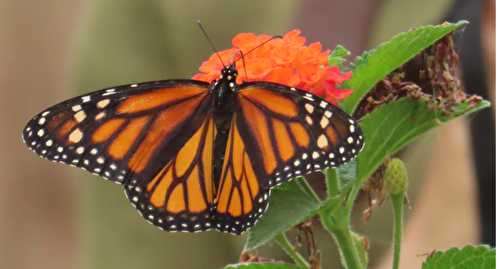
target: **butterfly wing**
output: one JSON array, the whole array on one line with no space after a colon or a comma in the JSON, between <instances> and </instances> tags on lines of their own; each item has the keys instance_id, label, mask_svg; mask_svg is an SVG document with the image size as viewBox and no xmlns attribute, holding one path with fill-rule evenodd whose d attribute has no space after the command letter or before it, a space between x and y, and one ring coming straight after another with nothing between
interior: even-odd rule
<instances>
[{"instance_id":1,"label":"butterfly wing","mask_svg":"<svg viewBox=\"0 0 500 269\"><path fill-rule=\"evenodd\" d=\"M212 167L213 149L215 134L215 128L210 112L195 133L183 146L177 155L157 173L152 181L144 187L125 186L125 190L128 198L146 220L166 231L179 231L196 232L211 229L215 189L212 176Z\"/></svg>"},{"instance_id":2,"label":"butterfly wing","mask_svg":"<svg viewBox=\"0 0 500 269\"><path fill-rule=\"evenodd\" d=\"M50 160L79 167L115 182L132 186L146 186L177 154L181 148L199 129L204 123L211 104L211 95L208 90L209 83L186 80L168 80L128 85L103 90L71 99L48 109L33 118L24 129L23 138L28 147L41 156Z\"/></svg>"},{"instance_id":3,"label":"butterfly wing","mask_svg":"<svg viewBox=\"0 0 500 269\"><path fill-rule=\"evenodd\" d=\"M223 232L228 232L239 235L247 229L252 227L268 206L268 198L271 190L262 188L256 176L256 172L252 167L248 151L242 140L241 133L236 124L236 116L233 115L229 133L223 165L217 193L217 202L216 211L214 215L214 227Z\"/></svg>"},{"instance_id":4,"label":"butterfly wing","mask_svg":"<svg viewBox=\"0 0 500 269\"><path fill-rule=\"evenodd\" d=\"M311 172L340 166L354 158L364 145L363 134L357 123L341 109L310 93L297 89L278 84L266 82L252 82L241 85L237 95L240 111L236 111L236 124L252 165L260 184L266 190L294 178Z\"/></svg>"}]
</instances>

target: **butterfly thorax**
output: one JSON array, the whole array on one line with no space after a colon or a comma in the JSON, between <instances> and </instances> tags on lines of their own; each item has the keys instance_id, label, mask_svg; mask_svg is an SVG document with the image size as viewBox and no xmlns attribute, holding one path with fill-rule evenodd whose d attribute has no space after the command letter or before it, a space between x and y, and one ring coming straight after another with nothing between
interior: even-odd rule
<instances>
[{"instance_id":1,"label":"butterfly thorax","mask_svg":"<svg viewBox=\"0 0 500 269\"><path fill-rule=\"evenodd\" d=\"M213 170L214 187L218 187L220 177L223 164L227 141L235 104L236 78L238 74L236 69L232 63L222 69L219 80L212 82L210 86L210 90L213 96L213 118L217 131L217 132L214 144L213 159L214 161Z\"/></svg>"}]
</instances>

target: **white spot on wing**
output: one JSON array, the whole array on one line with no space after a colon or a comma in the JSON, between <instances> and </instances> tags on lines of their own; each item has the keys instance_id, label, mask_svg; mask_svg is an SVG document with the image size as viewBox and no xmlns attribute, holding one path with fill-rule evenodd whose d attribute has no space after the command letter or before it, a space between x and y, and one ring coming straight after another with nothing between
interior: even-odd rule
<instances>
[{"instance_id":1,"label":"white spot on wing","mask_svg":"<svg viewBox=\"0 0 500 269\"><path fill-rule=\"evenodd\" d=\"M305 104L305 108L308 112L309 113L313 113L314 109L314 108L311 104L307 103Z\"/></svg>"},{"instance_id":2,"label":"white spot on wing","mask_svg":"<svg viewBox=\"0 0 500 269\"><path fill-rule=\"evenodd\" d=\"M313 124L313 123L312 119L308 116L305 117L307 123L312 126Z\"/></svg>"},{"instance_id":3,"label":"white spot on wing","mask_svg":"<svg viewBox=\"0 0 500 269\"><path fill-rule=\"evenodd\" d=\"M78 149L77 147L76 153L78 154L82 154L84 151L84 147L79 147Z\"/></svg>"},{"instance_id":4,"label":"white spot on wing","mask_svg":"<svg viewBox=\"0 0 500 269\"><path fill-rule=\"evenodd\" d=\"M328 144L327 139L323 133L322 135L320 135L317 141L317 143L318 147L323 148L327 146Z\"/></svg>"},{"instance_id":5,"label":"white spot on wing","mask_svg":"<svg viewBox=\"0 0 500 269\"><path fill-rule=\"evenodd\" d=\"M77 127L69 136L69 141L73 142L74 143L78 143L82 139L83 135L82 131L78 128Z\"/></svg>"},{"instance_id":6,"label":"white spot on wing","mask_svg":"<svg viewBox=\"0 0 500 269\"><path fill-rule=\"evenodd\" d=\"M110 100L109 99L105 99L105 100L100 101L97 103L97 107L99 108L103 108L107 106L110 102Z\"/></svg>"},{"instance_id":7,"label":"white spot on wing","mask_svg":"<svg viewBox=\"0 0 500 269\"><path fill-rule=\"evenodd\" d=\"M90 96L82 96L84 97L80 97L82 98L82 102L85 102L83 103L90 101L91 100Z\"/></svg>"},{"instance_id":8,"label":"white spot on wing","mask_svg":"<svg viewBox=\"0 0 500 269\"><path fill-rule=\"evenodd\" d=\"M106 113L104 111L102 112L101 112L95 116L95 120L98 120L104 117Z\"/></svg>"},{"instance_id":9,"label":"white spot on wing","mask_svg":"<svg viewBox=\"0 0 500 269\"><path fill-rule=\"evenodd\" d=\"M320 124L323 129L327 127L329 123L328 119L326 117L322 117L321 122L320 120Z\"/></svg>"},{"instance_id":10,"label":"white spot on wing","mask_svg":"<svg viewBox=\"0 0 500 269\"><path fill-rule=\"evenodd\" d=\"M86 115L84 111L82 110L78 111L74 116L75 120L79 123L83 121L86 117Z\"/></svg>"},{"instance_id":11,"label":"white spot on wing","mask_svg":"<svg viewBox=\"0 0 500 269\"><path fill-rule=\"evenodd\" d=\"M79 105L76 105L72 107L72 110L75 112L79 111L83 108Z\"/></svg>"}]
</instances>

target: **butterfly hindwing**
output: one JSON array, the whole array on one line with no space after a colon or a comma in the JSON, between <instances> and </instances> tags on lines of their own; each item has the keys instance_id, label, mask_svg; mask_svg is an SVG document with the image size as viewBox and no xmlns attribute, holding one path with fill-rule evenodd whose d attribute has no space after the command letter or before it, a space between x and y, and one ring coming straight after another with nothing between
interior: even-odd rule
<instances>
[{"instance_id":1,"label":"butterfly hindwing","mask_svg":"<svg viewBox=\"0 0 500 269\"><path fill-rule=\"evenodd\" d=\"M362 148L364 143L361 129L355 121L339 108L308 92L278 84L266 82L254 82L241 85L238 92L238 99L241 111L237 112L238 119L237 123L239 130L247 130L242 133L242 138L262 188L268 189L294 178L311 172L340 166L355 157Z\"/></svg>"},{"instance_id":2,"label":"butterfly hindwing","mask_svg":"<svg viewBox=\"0 0 500 269\"><path fill-rule=\"evenodd\" d=\"M241 133L236 124L236 117L233 116L226 148L223 167L217 193L217 205L214 217L214 227L218 230L235 234L240 234L254 225L267 208L270 189L265 189L261 187L256 172L252 166L249 158L248 151L241 138Z\"/></svg>"},{"instance_id":3,"label":"butterfly hindwing","mask_svg":"<svg viewBox=\"0 0 500 269\"><path fill-rule=\"evenodd\" d=\"M146 185L160 169L174 157L190 136L201 126L210 107L210 95L208 91L208 83L186 80L169 80L121 86L103 90L71 99L48 109L33 118L26 126L23 135L26 144L40 156L56 162L61 162L84 169L118 183L134 186Z\"/></svg>"},{"instance_id":4,"label":"butterfly hindwing","mask_svg":"<svg viewBox=\"0 0 500 269\"><path fill-rule=\"evenodd\" d=\"M125 190L128 198L146 220L167 231L184 231L191 232L209 230L212 226L212 213L214 209L214 201L215 189L212 176L212 154L215 135L215 128L210 113L202 124L183 146L176 156L157 173L149 184L143 187L126 186Z\"/></svg>"}]
</instances>

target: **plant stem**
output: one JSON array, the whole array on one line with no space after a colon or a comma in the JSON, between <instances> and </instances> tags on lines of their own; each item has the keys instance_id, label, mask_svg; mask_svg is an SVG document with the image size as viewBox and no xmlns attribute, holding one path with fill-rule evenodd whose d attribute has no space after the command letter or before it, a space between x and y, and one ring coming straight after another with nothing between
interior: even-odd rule
<instances>
[{"instance_id":1,"label":"plant stem","mask_svg":"<svg viewBox=\"0 0 500 269\"><path fill-rule=\"evenodd\" d=\"M399 267L401 247L402 236L403 224L403 208L404 198L405 192L403 192L396 194L391 195L391 199L393 206L395 223L394 221L394 244L393 265L393 269L398 269Z\"/></svg>"},{"instance_id":2,"label":"plant stem","mask_svg":"<svg viewBox=\"0 0 500 269\"><path fill-rule=\"evenodd\" d=\"M321 201L314 191L305 179L304 177L300 177L296 180L298 180L298 182L301 186L305 192L309 197L313 199L318 203L322 202Z\"/></svg>"},{"instance_id":3,"label":"plant stem","mask_svg":"<svg viewBox=\"0 0 500 269\"><path fill-rule=\"evenodd\" d=\"M358 256L350 233L349 224L349 214L344 212L344 216L339 219L332 219L330 215L323 212L320 215L322 222L324 226L329 232L333 234L336 240L339 247L347 268L352 269L359 269L363 268L360 261Z\"/></svg>"},{"instance_id":4,"label":"plant stem","mask_svg":"<svg viewBox=\"0 0 500 269\"><path fill-rule=\"evenodd\" d=\"M309 265L300 254L295 251L293 246L290 243L286 237L284 233L280 233L274 237L274 241L278 243L282 248L297 264L303 268L309 268Z\"/></svg>"},{"instance_id":5,"label":"plant stem","mask_svg":"<svg viewBox=\"0 0 500 269\"><path fill-rule=\"evenodd\" d=\"M347 208L351 209L353 205L355 199L364 182L358 182L358 180L357 179L355 183L349 192L347 201L345 204Z\"/></svg>"},{"instance_id":6,"label":"plant stem","mask_svg":"<svg viewBox=\"0 0 500 269\"><path fill-rule=\"evenodd\" d=\"M339 185L338 181L337 170L335 169L326 169L325 174L326 177L327 191L329 197L333 197L339 194Z\"/></svg>"}]
</instances>

